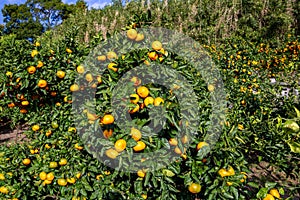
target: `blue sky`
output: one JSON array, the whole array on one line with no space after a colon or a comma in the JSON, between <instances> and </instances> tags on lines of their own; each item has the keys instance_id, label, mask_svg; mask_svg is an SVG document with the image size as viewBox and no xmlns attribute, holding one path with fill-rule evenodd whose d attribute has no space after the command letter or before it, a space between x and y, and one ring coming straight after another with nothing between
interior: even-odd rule
<instances>
[{"instance_id":1,"label":"blue sky","mask_svg":"<svg viewBox=\"0 0 300 200\"><path fill-rule=\"evenodd\" d=\"M85 0L90 8L102 8L106 5L107 5L112 1L108 0ZM26 2L26 0L0 0L0 24L3 24L3 20L2 11L1 11L3 8L5 4L21 4ZM61 0L65 3L72 4L76 3L77 0Z\"/></svg>"}]
</instances>

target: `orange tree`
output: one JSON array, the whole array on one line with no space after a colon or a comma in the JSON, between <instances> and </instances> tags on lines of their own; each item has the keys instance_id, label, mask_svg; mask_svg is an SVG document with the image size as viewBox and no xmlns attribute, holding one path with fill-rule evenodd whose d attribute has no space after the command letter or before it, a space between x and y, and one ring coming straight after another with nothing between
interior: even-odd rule
<instances>
[{"instance_id":1,"label":"orange tree","mask_svg":"<svg viewBox=\"0 0 300 200\"><path fill-rule=\"evenodd\" d=\"M300 105L290 98L282 99L277 96L281 89L268 83L268 78L274 76L280 78L281 73L292 74L298 67L298 56L299 46L294 38L288 38L286 42L288 46L270 47L266 44L254 44L232 40L217 48L213 45L205 47L221 70L229 104L220 139L204 158L200 152L209 150L209 144L204 142L204 136L207 131L211 109L209 99L215 88L207 85L187 61L167 49L162 50L159 43L139 51L126 53L118 52L112 53L113 49L105 49L92 57L96 65L106 68L101 76L95 76L82 63L96 44L105 43L99 36L88 46L75 43L77 29L71 29L65 38L49 44L41 39L32 44L16 41L12 38L5 38L0 50L6 58L1 60L1 118L9 119L16 123L26 123L29 129L24 131L29 141L7 147L1 144L0 165L0 192L1 198L10 199L16 198L23 199L43 198L62 199L181 199L185 198L224 199L242 199L265 198L272 188L279 188L280 195L294 191L297 187L275 183L268 179L260 181L248 178L249 164L266 160L287 173L295 173L298 178L299 128L299 112L293 108ZM176 87L170 90L157 84L145 83L137 76L123 77L125 81L124 87L135 88L126 98L122 107L133 119L126 130L121 128L114 123L118 116L111 116L112 110L111 103L114 89L124 73L138 65L153 67L155 63L165 63L181 73L193 85L199 99L196 105L201 112L201 121L195 137L190 138L184 135L179 136L175 133L180 123L178 102L174 94ZM129 155L140 152L151 152L156 150L165 145L178 157L173 162L156 171L141 168L135 173L119 171L112 168L120 155ZM158 126L161 121L159 116L151 115L152 108L165 108L168 116L164 127L155 138L140 129L151 120ZM76 100L71 95L90 89L96 90L96 104L89 103L78 113L73 113L72 106ZM128 34L129 42L121 45L126 45L148 41L151 45L153 41L132 29ZM83 131L75 128L79 126L74 122L74 115L78 117L91 128ZM99 140L102 162L92 156L96 150L90 147ZM130 160L119 161L120 166L128 164ZM82 142L84 137L90 137L91 143ZM94 129L100 127L104 130L95 134ZM141 158L141 163L147 163L147 158ZM79 82L74 81L76 77L82 77ZM272 196L276 195L272 189Z\"/></svg>"}]
</instances>

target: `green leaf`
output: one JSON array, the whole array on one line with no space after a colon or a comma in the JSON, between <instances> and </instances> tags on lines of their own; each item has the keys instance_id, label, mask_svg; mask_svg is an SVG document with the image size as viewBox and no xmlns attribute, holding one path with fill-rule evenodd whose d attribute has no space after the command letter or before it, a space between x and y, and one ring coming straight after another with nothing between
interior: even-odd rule
<instances>
[{"instance_id":1,"label":"green leaf","mask_svg":"<svg viewBox=\"0 0 300 200\"><path fill-rule=\"evenodd\" d=\"M296 112L297 118L300 118L300 112L295 106L294 108Z\"/></svg>"},{"instance_id":2,"label":"green leaf","mask_svg":"<svg viewBox=\"0 0 300 200\"><path fill-rule=\"evenodd\" d=\"M165 169L162 170L162 171L164 175L169 176L167 177L171 177L175 176L175 172L174 174L171 170Z\"/></svg>"},{"instance_id":3,"label":"green leaf","mask_svg":"<svg viewBox=\"0 0 300 200\"><path fill-rule=\"evenodd\" d=\"M288 142L288 144L291 150L291 152L298 153L300 153L300 144L296 142Z\"/></svg>"}]
</instances>

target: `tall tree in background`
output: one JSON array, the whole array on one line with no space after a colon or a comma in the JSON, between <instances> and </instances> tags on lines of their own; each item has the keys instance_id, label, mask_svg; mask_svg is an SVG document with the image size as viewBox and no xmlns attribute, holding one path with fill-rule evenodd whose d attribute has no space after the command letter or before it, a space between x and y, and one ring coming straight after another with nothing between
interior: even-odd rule
<instances>
[{"instance_id":1,"label":"tall tree in background","mask_svg":"<svg viewBox=\"0 0 300 200\"><path fill-rule=\"evenodd\" d=\"M19 5L15 4L9 5L5 5L2 11L5 25L3 33L6 34L16 34L17 39L32 39L40 35L45 31L53 28L63 22L63 20L67 19L69 15L73 13L78 10L86 9L86 3L82 0L78 0L75 5L71 5L65 4L60 0L27 0L25 4L21 4Z\"/></svg>"}]
</instances>

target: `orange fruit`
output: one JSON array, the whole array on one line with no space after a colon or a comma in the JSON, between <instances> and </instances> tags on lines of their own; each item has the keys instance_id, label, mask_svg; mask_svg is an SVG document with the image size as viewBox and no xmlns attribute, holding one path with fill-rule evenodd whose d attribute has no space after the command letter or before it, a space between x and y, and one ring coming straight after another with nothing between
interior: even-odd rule
<instances>
[{"instance_id":1,"label":"orange fruit","mask_svg":"<svg viewBox=\"0 0 300 200\"><path fill-rule=\"evenodd\" d=\"M92 74L89 73L85 75L85 79L89 82L93 81L93 77Z\"/></svg>"},{"instance_id":2,"label":"orange fruit","mask_svg":"<svg viewBox=\"0 0 300 200\"><path fill-rule=\"evenodd\" d=\"M174 150L174 152L180 155L182 154L182 152L178 146L176 146Z\"/></svg>"},{"instance_id":3,"label":"orange fruit","mask_svg":"<svg viewBox=\"0 0 300 200\"><path fill-rule=\"evenodd\" d=\"M28 165L32 162L31 161L29 158L24 158L26 159L23 159L22 163L27 166Z\"/></svg>"},{"instance_id":4,"label":"orange fruit","mask_svg":"<svg viewBox=\"0 0 300 200\"><path fill-rule=\"evenodd\" d=\"M138 170L137 173L138 176L142 178L144 178L146 174L144 170Z\"/></svg>"},{"instance_id":5,"label":"orange fruit","mask_svg":"<svg viewBox=\"0 0 300 200\"><path fill-rule=\"evenodd\" d=\"M135 39L136 42L140 42L140 41L144 40L144 34L140 33L138 33L136 38Z\"/></svg>"},{"instance_id":6,"label":"orange fruit","mask_svg":"<svg viewBox=\"0 0 300 200\"><path fill-rule=\"evenodd\" d=\"M66 52L70 54L72 53L72 50L68 48L66 48Z\"/></svg>"},{"instance_id":7,"label":"orange fruit","mask_svg":"<svg viewBox=\"0 0 300 200\"><path fill-rule=\"evenodd\" d=\"M127 32L127 37L132 40L135 40L138 34L136 30L134 29L129 29Z\"/></svg>"},{"instance_id":8,"label":"orange fruit","mask_svg":"<svg viewBox=\"0 0 300 200\"><path fill-rule=\"evenodd\" d=\"M118 152L122 152L126 147L126 141L123 139L119 139L115 142L114 146L116 151Z\"/></svg>"},{"instance_id":9,"label":"orange fruit","mask_svg":"<svg viewBox=\"0 0 300 200\"><path fill-rule=\"evenodd\" d=\"M70 90L71 92L75 92L79 90L79 86L76 84L74 84L70 86Z\"/></svg>"},{"instance_id":10,"label":"orange fruit","mask_svg":"<svg viewBox=\"0 0 300 200\"><path fill-rule=\"evenodd\" d=\"M157 51L161 50L162 48L162 43L158 41L154 41L152 44L152 48Z\"/></svg>"},{"instance_id":11,"label":"orange fruit","mask_svg":"<svg viewBox=\"0 0 300 200\"><path fill-rule=\"evenodd\" d=\"M57 167L58 166L57 162L54 161L49 163L49 168L52 168L53 169Z\"/></svg>"},{"instance_id":12,"label":"orange fruit","mask_svg":"<svg viewBox=\"0 0 300 200\"><path fill-rule=\"evenodd\" d=\"M130 133L132 137L135 141L139 141L142 137L142 136L141 132L137 129L133 127L132 126L131 131Z\"/></svg>"},{"instance_id":13,"label":"orange fruit","mask_svg":"<svg viewBox=\"0 0 300 200\"><path fill-rule=\"evenodd\" d=\"M44 88L47 86L47 81L45 80L39 80L37 85L39 86L37 87Z\"/></svg>"},{"instance_id":14,"label":"orange fruit","mask_svg":"<svg viewBox=\"0 0 300 200\"><path fill-rule=\"evenodd\" d=\"M107 59L111 60L112 59L117 59L117 54L115 52L111 51L107 53Z\"/></svg>"},{"instance_id":15,"label":"orange fruit","mask_svg":"<svg viewBox=\"0 0 300 200\"><path fill-rule=\"evenodd\" d=\"M33 125L32 128L33 131L38 131L40 129L39 125Z\"/></svg>"},{"instance_id":16,"label":"orange fruit","mask_svg":"<svg viewBox=\"0 0 300 200\"><path fill-rule=\"evenodd\" d=\"M149 59L153 61L157 59L158 58L158 54L155 52L150 52L148 55L149 58L151 58Z\"/></svg>"},{"instance_id":17,"label":"orange fruit","mask_svg":"<svg viewBox=\"0 0 300 200\"><path fill-rule=\"evenodd\" d=\"M142 98L146 98L149 94L149 89L148 88L144 86L141 86L137 88L137 94Z\"/></svg>"},{"instance_id":18,"label":"orange fruit","mask_svg":"<svg viewBox=\"0 0 300 200\"><path fill-rule=\"evenodd\" d=\"M31 74L35 73L36 72L36 68L33 66L31 66L27 68L28 73Z\"/></svg>"},{"instance_id":19,"label":"orange fruit","mask_svg":"<svg viewBox=\"0 0 300 200\"><path fill-rule=\"evenodd\" d=\"M106 149L105 155L106 153L106 156L112 159L115 159L119 154L117 151L111 148L107 150Z\"/></svg>"},{"instance_id":20,"label":"orange fruit","mask_svg":"<svg viewBox=\"0 0 300 200\"><path fill-rule=\"evenodd\" d=\"M110 69L114 71L115 72L119 71L118 70L118 68L114 67L118 65L115 63L109 63L108 65L108 69Z\"/></svg>"},{"instance_id":21,"label":"orange fruit","mask_svg":"<svg viewBox=\"0 0 300 200\"><path fill-rule=\"evenodd\" d=\"M204 142L199 142L197 145L196 149L197 149L198 152L202 147L210 145L208 143Z\"/></svg>"},{"instance_id":22,"label":"orange fruit","mask_svg":"<svg viewBox=\"0 0 300 200\"><path fill-rule=\"evenodd\" d=\"M223 168L219 170L218 173L222 178L226 176L230 176L230 173L225 169Z\"/></svg>"},{"instance_id":23,"label":"orange fruit","mask_svg":"<svg viewBox=\"0 0 300 200\"><path fill-rule=\"evenodd\" d=\"M136 104L139 102L139 96L136 94L131 94L130 97L130 102Z\"/></svg>"},{"instance_id":24,"label":"orange fruit","mask_svg":"<svg viewBox=\"0 0 300 200\"><path fill-rule=\"evenodd\" d=\"M246 105L246 101L245 100L241 100L241 105L245 106Z\"/></svg>"},{"instance_id":25,"label":"orange fruit","mask_svg":"<svg viewBox=\"0 0 300 200\"><path fill-rule=\"evenodd\" d=\"M101 123L106 125L111 124L114 122L114 118L111 114L108 114L104 115L105 116L101 119Z\"/></svg>"},{"instance_id":26,"label":"orange fruit","mask_svg":"<svg viewBox=\"0 0 300 200\"><path fill-rule=\"evenodd\" d=\"M29 105L29 101L23 101L20 103L24 106L25 106Z\"/></svg>"},{"instance_id":27,"label":"orange fruit","mask_svg":"<svg viewBox=\"0 0 300 200\"><path fill-rule=\"evenodd\" d=\"M67 178L67 182L71 184L74 184L76 181L76 179L72 177L71 178Z\"/></svg>"},{"instance_id":28,"label":"orange fruit","mask_svg":"<svg viewBox=\"0 0 300 200\"><path fill-rule=\"evenodd\" d=\"M176 138L170 138L169 140L169 144L173 146L177 146L178 144L178 142Z\"/></svg>"},{"instance_id":29,"label":"orange fruit","mask_svg":"<svg viewBox=\"0 0 300 200\"><path fill-rule=\"evenodd\" d=\"M80 65L76 68L76 69L79 74L80 74L84 73L85 69L84 66Z\"/></svg>"},{"instance_id":30,"label":"orange fruit","mask_svg":"<svg viewBox=\"0 0 300 200\"><path fill-rule=\"evenodd\" d=\"M20 109L20 111L22 114L26 114L28 111L25 109Z\"/></svg>"},{"instance_id":31,"label":"orange fruit","mask_svg":"<svg viewBox=\"0 0 300 200\"><path fill-rule=\"evenodd\" d=\"M229 165L227 172L228 170L228 172L230 175L234 175L235 173L234 169L230 166Z\"/></svg>"},{"instance_id":32,"label":"orange fruit","mask_svg":"<svg viewBox=\"0 0 300 200\"><path fill-rule=\"evenodd\" d=\"M67 159L63 158L59 161L59 165L61 166L65 166L68 162Z\"/></svg>"},{"instance_id":33,"label":"orange fruit","mask_svg":"<svg viewBox=\"0 0 300 200\"><path fill-rule=\"evenodd\" d=\"M274 188L270 190L269 193L270 194L275 197L279 199L280 199L280 194L277 189Z\"/></svg>"},{"instance_id":34,"label":"orange fruit","mask_svg":"<svg viewBox=\"0 0 300 200\"><path fill-rule=\"evenodd\" d=\"M265 198L262 199L264 200L275 200L275 199L271 194L267 194L265 197Z\"/></svg>"},{"instance_id":35,"label":"orange fruit","mask_svg":"<svg viewBox=\"0 0 300 200\"><path fill-rule=\"evenodd\" d=\"M151 106L154 102L154 98L150 96L146 97L144 100L144 104L146 107L151 104Z\"/></svg>"},{"instance_id":36,"label":"orange fruit","mask_svg":"<svg viewBox=\"0 0 300 200\"><path fill-rule=\"evenodd\" d=\"M58 70L56 74L57 76L57 77L62 79L63 78L65 77L65 72L60 70L59 71Z\"/></svg>"},{"instance_id":37,"label":"orange fruit","mask_svg":"<svg viewBox=\"0 0 300 200\"><path fill-rule=\"evenodd\" d=\"M188 142L188 137L189 136L185 135L181 138L182 143L185 144Z\"/></svg>"},{"instance_id":38,"label":"orange fruit","mask_svg":"<svg viewBox=\"0 0 300 200\"><path fill-rule=\"evenodd\" d=\"M47 178L47 173L43 171L43 172L40 173L39 176L41 180L46 180Z\"/></svg>"},{"instance_id":39,"label":"orange fruit","mask_svg":"<svg viewBox=\"0 0 300 200\"><path fill-rule=\"evenodd\" d=\"M10 103L9 102L8 107L11 108L15 107L15 104L14 103Z\"/></svg>"},{"instance_id":40,"label":"orange fruit","mask_svg":"<svg viewBox=\"0 0 300 200\"><path fill-rule=\"evenodd\" d=\"M48 173L46 176L46 180L51 181L54 179L54 173L52 172Z\"/></svg>"},{"instance_id":41,"label":"orange fruit","mask_svg":"<svg viewBox=\"0 0 300 200\"><path fill-rule=\"evenodd\" d=\"M189 185L188 189L191 193L195 194L200 192L201 190L201 185L197 183L193 183Z\"/></svg>"},{"instance_id":42,"label":"orange fruit","mask_svg":"<svg viewBox=\"0 0 300 200\"><path fill-rule=\"evenodd\" d=\"M143 194L140 196L144 199L147 199L147 194Z\"/></svg>"},{"instance_id":43,"label":"orange fruit","mask_svg":"<svg viewBox=\"0 0 300 200\"><path fill-rule=\"evenodd\" d=\"M142 141L137 141L137 144L133 147L134 151L138 152L144 150L146 146L146 144Z\"/></svg>"},{"instance_id":44,"label":"orange fruit","mask_svg":"<svg viewBox=\"0 0 300 200\"><path fill-rule=\"evenodd\" d=\"M5 175L2 173L0 173L0 180L3 180L1 181L5 180Z\"/></svg>"},{"instance_id":45,"label":"orange fruit","mask_svg":"<svg viewBox=\"0 0 300 200\"><path fill-rule=\"evenodd\" d=\"M210 84L208 86L208 90L209 92L213 92L215 88L214 85Z\"/></svg>"},{"instance_id":46,"label":"orange fruit","mask_svg":"<svg viewBox=\"0 0 300 200\"><path fill-rule=\"evenodd\" d=\"M9 193L9 189L7 187L3 186L0 187L0 192L3 194L8 194Z\"/></svg>"},{"instance_id":47,"label":"orange fruit","mask_svg":"<svg viewBox=\"0 0 300 200\"><path fill-rule=\"evenodd\" d=\"M57 180L58 185L62 186L66 186L67 184L67 183L66 179L60 178Z\"/></svg>"},{"instance_id":48,"label":"orange fruit","mask_svg":"<svg viewBox=\"0 0 300 200\"><path fill-rule=\"evenodd\" d=\"M82 150L83 148L84 147L80 146L77 142L74 146L77 150Z\"/></svg>"},{"instance_id":49,"label":"orange fruit","mask_svg":"<svg viewBox=\"0 0 300 200\"><path fill-rule=\"evenodd\" d=\"M154 100L154 106L158 106L162 103L164 103L164 100L160 97L156 97Z\"/></svg>"},{"instance_id":50,"label":"orange fruit","mask_svg":"<svg viewBox=\"0 0 300 200\"><path fill-rule=\"evenodd\" d=\"M100 61L105 61L106 60L106 56L105 55L101 55L97 57L97 60Z\"/></svg>"},{"instance_id":51,"label":"orange fruit","mask_svg":"<svg viewBox=\"0 0 300 200\"><path fill-rule=\"evenodd\" d=\"M103 136L107 139L111 137L113 133L113 130L111 129L107 130L104 130L103 132Z\"/></svg>"},{"instance_id":52,"label":"orange fruit","mask_svg":"<svg viewBox=\"0 0 300 200\"><path fill-rule=\"evenodd\" d=\"M44 65L42 61L38 61L37 68L40 68Z\"/></svg>"}]
</instances>

